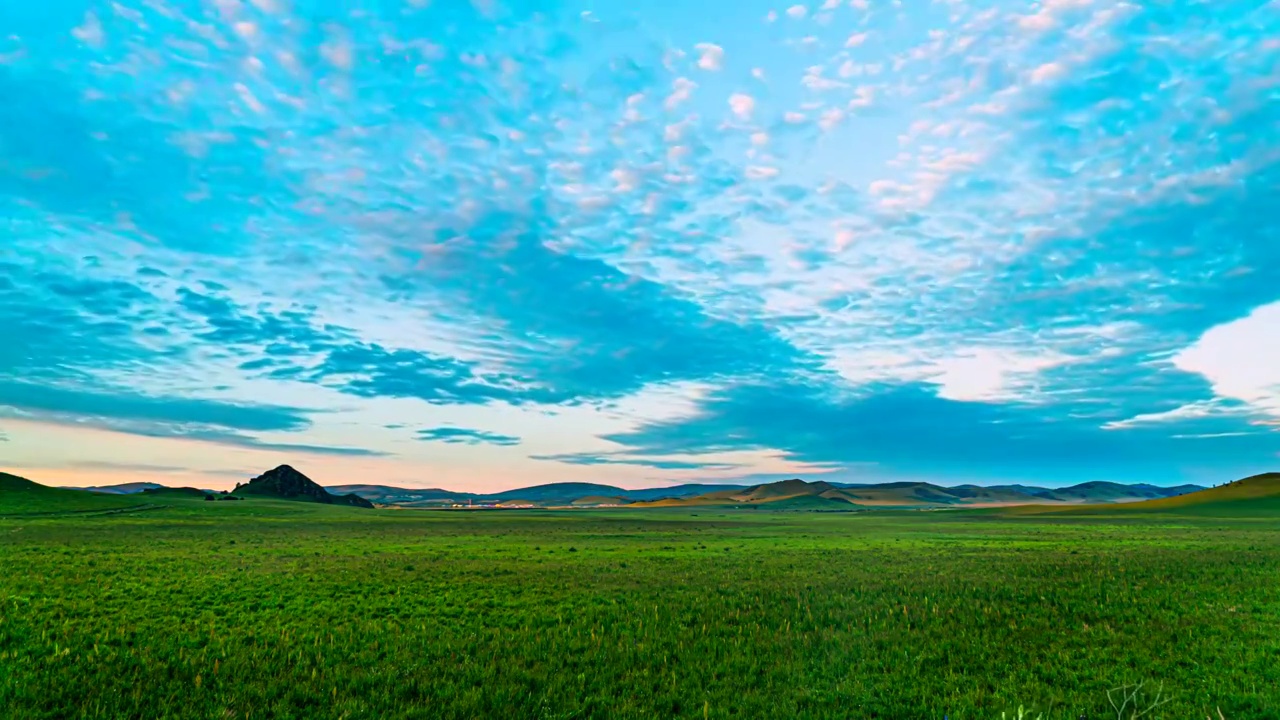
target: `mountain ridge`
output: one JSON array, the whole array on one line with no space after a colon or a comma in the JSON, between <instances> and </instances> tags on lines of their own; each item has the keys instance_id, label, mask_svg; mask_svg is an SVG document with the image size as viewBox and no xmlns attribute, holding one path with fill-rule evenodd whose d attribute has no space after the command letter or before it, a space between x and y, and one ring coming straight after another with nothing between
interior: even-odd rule
<instances>
[{"instance_id":1,"label":"mountain ridge","mask_svg":"<svg viewBox=\"0 0 1280 720\"><path fill-rule=\"evenodd\" d=\"M1130 485L1098 481L1060 488L1014 485L983 486L963 485L950 487L915 481L880 483L845 483L791 479L754 485L692 484L634 490L594 483L550 483L492 493L455 492L439 488L414 489L380 485L341 485L328 487L330 491L356 494L378 503L426 507L459 504L499 504L516 502L567 507L584 498L609 498L640 507L657 502L663 506L744 503L758 504L773 495L777 499L802 495L828 493L827 498L868 506L949 506L1053 503L1128 502L1172 496L1198 490L1202 486L1184 485L1167 488L1145 484Z\"/></svg>"},{"instance_id":2,"label":"mountain ridge","mask_svg":"<svg viewBox=\"0 0 1280 720\"><path fill-rule=\"evenodd\" d=\"M1168 498L1187 491L1188 486L1166 489L1144 484L1129 485L1098 481L1055 489L1026 486L1002 486L988 487L972 485L946 487L924 482L895 482L878 484L810 482L793 479L735 490L715 492L688 498L668 498L635 505L640 506L669 507L716 505L755 506L784 502L796 504L796 499L805 497L840 502L859 507L980 507L1049 504L1054 505L1134 502L1155 498Z\"/></svg>"},{"instance_id":3,"label":"mountain ridge","mask_svg":"<svg viewBox=\"0 0 1280 720\"><path fill-rule=\"evenodd\" d=\"M433 488L408 488L377 484L351 484L322 487L289 465L282 465L237 486L232 493L241 496L266 496L331 504L372 507L376 504L406 507L449 507L459 505L490 507L589 507L594 506L669 507L715 505L745 505L760 506L806 496L861 507L986 507L1024 505L1131 504L1176 497L1209 489L1198 485L1158 486L1145 483L1127 484L1096 480L1060 488L1012 484L984 486L971 484L944 486L922 481L897 481L881 483L848 483L794 478L755 485L695 483L630 490L608 484L576 482L548 483L490 493L480 493ZM142 495L169 487L151 481L73 489L103 495Z\"/></svg>"}]
</instances>

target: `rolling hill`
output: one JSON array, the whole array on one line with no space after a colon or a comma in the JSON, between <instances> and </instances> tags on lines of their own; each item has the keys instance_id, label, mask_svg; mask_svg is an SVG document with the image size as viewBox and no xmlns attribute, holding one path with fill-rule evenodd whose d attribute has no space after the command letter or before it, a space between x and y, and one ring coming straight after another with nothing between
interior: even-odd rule
<instances>
[{"instance_id":1,"label":"rolling hill","mask_svg":"<svg viewBox=\"0 0 1280 720\"><path fill-rule=\"evenodd\" d=\"M544 506L573 505L586 498L612 498L624 503L690 497L714 491L742 489L747 486L715 484L685 484L676 486L630 490L608 485L589 483L554 483L489 494L453 491L436 488L404 488L381 485L343 485L326 487L329 492L343 494L354 494L376 503L424 507L464 504L468 501L487 504L507 504L516 501Z\"/></svg>"},{"instance_id":2,"label":"rolling hill","mask_svg":"<svg viewBox=\"0 0 1280 720\"><path fill-rule=\"evenodd\" d=\"M459 504L554 507L631 504L636 507L669 507L715 505L758 505L801 496L812 496L867 507L913 507L992 506L1038 504L1075 504L1129 502L1174 496L1203 489L1192 484L1169 488L1141 484L1129 485L1107 482L1092 482L1056 489L1022 485L944 487L925 482L851 483L808 482L798 479L754 485L692 484L634 490L593 483L553 483L488 494L452 491L437 488L417 489L375 485L344 485L327 488L332 492L354 494L377 503L416 507L438 507Z\"/></svg>"},{"instance_id":3,"label":"rolling hill","mask_svg":"<svg viewBox=\"0 0 1280 720\"><path fill-rule=\"evenodd\" d=\"M690 497L668 498L647 502L636 503L635 507L679 507L707 505L769 507L773 509L811 509L815 508L832 509L838 508L851 509L854 504L845 491L825 482L808 482L798 479L793 479L743 488L719 490Z\"/></svg>"},{"instance_id":4,"label":"rolling hill","mask_svg":"<svg viewBox=\"0 0 1280 720\"><path fill-rule=\"evenodd\" d=\"M355 495L379 504L400 504L404 505L425 504L449 504L479 497L473 493L452 491L436 488L418 489L379 485L352 484L325 487L324 489L332 494L341 495Z\"/></svg>"},{"instance_id":5,"label":"rolling hill","mask_svg":"<svg viewBox=\"0 0 1280 720\"><path fill-rule=\"evenodd\" d=\"M0 515L31 515L109 511L134 507L144 504L134 497L88 492L76 489L67 489L46 486L16 475L0 472Z\"/></svg>"},{"instance_id":6,"label":"rolling hill","mask_svg":"<svg viewBox=\"0 0 1280 720\"><path fill-rule=\"evenodd\" d=\"M670 507L716 505L754 506L765 505L782 509L784 501L795 507L805 505L796 498L809 498L864 507L928 508L933 507L982 507L1045 504L1055 505L1133 502L1153 498L1164 498L1184 492L1192 485L1176 488L1096 482L1058 489L1011 485L990 487L967 485L949 488L922 482L895 482L875 484L837 484L793 479L743 488L716 491L691 497L663 499L635 506ZM808 504L827 507L824 503Z\"/></svg>"},{"instance_id":7,"label":"rolling hill","mask_svg":"<svg viewBox=\"0 0 1280 720\"><path fill-rule=\"evenodd\" d=\"M1280 513L1280 472L1272 472L1252 476L1219 486L1172 497L1167 497L1119 505L1107 511L1156 511L1190 512L1207 511Z\"/></svg>"},{"instance_id":8,"label":"rolling hill","mask_svg":"<svg viewBox=\"0 0 1280 720\"><path fill-rule=\"evenodd\" d=\"M1084 483L1051 491L1055 499L1065 502L1092 503L1119 502L1132 502L1169 497L1166 489L1147 484L1126 485L1110 482L1097 481Z\"/></svg>"},{"instance_id":9,"label":"rolling hill","mask_svg":"<svg viewBox=\"0 0 1280 720\"><path fill-rule=\"evenodd\" d=\"M112 494L123 495L134 494L165 487L164 485L150 482L134 482L113 485L85 487L83 488L64 488L67 489L74 489L106 494Z\"/></svg>"}]
</instances>

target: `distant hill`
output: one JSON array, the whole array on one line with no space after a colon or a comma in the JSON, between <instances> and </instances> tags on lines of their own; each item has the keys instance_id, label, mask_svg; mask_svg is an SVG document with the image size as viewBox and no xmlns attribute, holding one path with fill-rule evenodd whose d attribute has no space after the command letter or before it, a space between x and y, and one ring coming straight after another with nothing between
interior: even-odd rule
<instances>
[{"instance_id":1,"label":"distant hill","mask_svg":"<svg viewBox=\"0 0 1280 720\"><path fill-rule=\"evenodd\" d=\"M666 498L637 504L637 506L664 507L697 506L707 505L756 506L767 505L776 509L798 509L816 506L824 507L841 506L847 507L853 505L841 490L826 482L808 482L798 479L791 479L782 481L745 487L719 490L690 497Z\"/></svg>"},{"instance_id":2,"label":"distant hill","mask_svg":"<svg viewBox=\"0 0 1280 720\"><path fill-rule=\"evenodd\" d=\"M1098 503L1111 502L1130 502L1168 497L1167 489L1145 484L1126 485L1110 482L1097 481L1084 483L1069 487L1051 490L1056 499L1066 502Z\"/></svg>"},{"instance_id":3,"label":"distant hill","mask_svg":"<svg viewBox=\"0 0 1280 720\"><path fill-rule=\"evenodd\" d=\"M142 491L141 495L148 498L155 497L178 497L201 498L214 494L210 491L189 487L163 487L149 488Z\"/></svg>"},{"instance_id":4,"label":"distant hill","mask_svg":"<svg viewBox=\"0 0 1280 720\"><path fill-rule=\"evenodd\" d=\"M66 488L69 489L78 489L93 492L107 494L134 494L165 487L165 486L155 483L147 482L135 482L133 483L127 483L102 486L95 486L80 488Z\"/></svg>"},{"instance_id":5,"label":"distant hill","mask_svg":"<svg viewBox=\"0 0 1280 720\"><path fill-rule=\"evenodd\" d=\"M485 500L503 501L516 499L539 502L553 501L567 503L584 496L616 496L625 494L625 490L612 486L589 483L552 483L479 496Z\"/></svg>"},{"instance_id":6,"label":"distant hill","mask_svg":"<svg viewBox=\"0 0 1280 720\"><path fill-rule=\"evenodd\" d=\"M922 482L897 482L874 484L836 484L793 479L737 489L715 491L691 497L661 499L642 505L665 507L714 505L767 505L781 509L784 501L795 508L805 505L796 498L811 498L866 507L925 507L1111 503L1138 501L1151 498L1161 498L1185 492L1189 486L1175 488L1095 482L1059 489L1012 485L990 487L967 485L949 488Z\"/></svg>"},{"instance_id":7,"label":"distant hill","mask_svg":"<svg viewBox=\"0 0 1280 720\"><path fill-rule=\"evenodd\" d=\"M246 484L238 484L232 494L239 496L254 496L338 505L346 505L365 508L374 508L373 502L354 494L337 495L332 494L300 472L288 465L281 465L251 480Z\"/></svg>"},{"instance_id":8,"label":"distant hill","mask_svg":"<svg viewBox=\"0 0 1280 720\"><path fill-rule=\"evenodd\" d=\"M352 485L327 486L325 489L333 494L352 494L377 503L386 504L447 503L462 501L480 496L471 493L451 491L435 488L419 489L377 485L352 484Z\"/></svg>"},{"instance_id":9,"label":"distant hill","mask_svg":"<svg viewBox=\"0 0 1280 720\"><path fill-rule=\"evenodd\" d=\"M622 497L635 501L654 500L664 498L673 498L690 497L718 491L731 490L740 490L749 486L734 484L683 484L675 486L622 491Z\"/></svg>"},{"instance_id":10,"label":"distant hill","mask_svg":"<svg viewBox=\"0 0 1280 720\"><path fill-rule=\"evenodd\" d=\"M354 494L374 502L412 507L437 507L455 505L529 505L549 507L635 504L639 506L734 505L770 503L791 497L811 496L868 507L912 507L991 506L1037 504L1076 504L1130 502L1173 496L1204 489L1190 484L1167 489L1158 486L1092 482L1059 489L1020 485L946 487L924 482L850 483L807 482L797 478L759 485L691 484L634 490L593 483L553 483L488 494L451 491L437 488L417 489L375 485L346 485L329 487L330 492Z\"/></svg>"},{"instance_id":11,"label":"distant hill","mask_svg":"<svg viewBox=\"0 0 1280 720\"><path fill-rule=\"evenodd\" d=\"M657 499L690 497L714 491L744 489L743 485L707 484L686 484L668 487L629 490L613 486L591 483L554 483L488 494L429 488L420 489L378 485L348 485L330 486L325 489L333 493L354 494L377 503L422 506L474 503L505 503L516 501L541 505L570 505L586 498L613 498L623 502L651 501Z\"/></svg>"}]
</instances>

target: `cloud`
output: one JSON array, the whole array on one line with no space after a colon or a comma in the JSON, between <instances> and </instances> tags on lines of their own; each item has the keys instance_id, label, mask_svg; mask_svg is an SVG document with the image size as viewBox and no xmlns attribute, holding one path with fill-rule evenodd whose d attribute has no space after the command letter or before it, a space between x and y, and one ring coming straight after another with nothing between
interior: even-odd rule
<instances>
[{"instance_id":1,"label":"cloud","mask_svg":"<svg viewBox=\"0 0 1280 720\"><path fill-rule=\"evenodd\" d=\"M0 136L10 158L0 175L0 191L63 217L139 239L146 238L183 250L210 253L228 253L246 239L245 226L262 211L255 197L265 192L287 202L292 177L267 173L261 135L245 127L238 135L219 137L217 142L202 142L198 158L175 143L174 129L161 121L137 114L126 100L106 92L89 103L73 78L52 72L37 78L0 68L0 94L8 99L9 109ZM61 139L55 146L45 140L52 131ZM200 217L218 216L223 222L203 223ZM201 190L215 184L221 191L214 195ZM87 30L82 33L91 40L95 35Z\"/></svg>"},{"instance_id":2,"label":"cloud","mask_svg":"<svg viewBox=\"0 0 1280 720\"><path fill-rule=\"evenodd\" d=\"M68 463L69 466L79 469L120 471L150 473L187 473L191 468L173 465L160 465L144 463L126 463L92 460L79 460ZM252 477L255 473L245 470L199 470L203 474L210 474Z\"/></svg>"},{"instance_id":3,"label":"cloud","mask_svg":"<svg viewBox=\"0 0 1280 720\"><path fill-rule=\"evenodd\" d=\"M633 393L654 382L740 378L816 367L817 361L757 323L715 317L697 303L656 282L624 272L606 262L558 251L548 246L531 219L507 214L484 217L458 233L472 240L438 253L433 264L405 280L448 298L449 303L474 317L486 319L504 332L503 363L517 379L501 378L491 382L500 392L519 397L519 391L507 389L527 381L526 394L548 402L559 398L602 399ZM381 360L368 366L385 368L414 367L418 360L395 362ZM488 393L464 377L457 377L463 389ZM462 371L450 369L444 373L452 378Z\"/></svg>"},{"instance_id":4,"label":"cloud","mask_svg":"<svg viewBox=\"0 0 1280 720\"><path fill-rule=\"evenodd\" d=\"M1211 418L1238 417L1248 415L1247 406L1214 399L1194 401L1166 411L1139 414L1126 419L1108 422L1101 427L1105 429L1117 430L1152 424L1174 424Z\"/></svg>"},{"instance_id":5,"label":"cloud","mask_svg":"<svg viewBox=\"0 0 1280 720\"><path fill-rule=\"evenodd\" d=\"M844 48L854 48L863 45L869 37L869 32L856 32L847 38L844 43Z\"/></svg>"},{"instance_id":6,"label":"cloud","mask_svg":"<svg viewBox=\"0 0 1280 720\"><path fill-rule=\"evenodd\" d=\"M79 41L94 48L101 48L105 41L103 26L95 13L88 11L85 15L83 24L72 29L71 34Z\"/></svg>"},{"instance_id":7,"label":"cloud","mask_svg":"<svg viewBox=\"0 0 1280 720\"><path fill-rule=\"evenodd\" d=\"M573 454L533 455L529 459L558 462L572 465L595 466L620 465L646 467L662 470L730 470L741 466L735 464L727 463L681 461L650 458L637 458L587 453L571 453Z\"/></svg>"},{"instance_id":8,"label":"cloud","mask_svg":"<svg viewBox=\"0 0 1280 720\"><path fill-rule=\"evenodd\" d=\"M732 111L740 120L749 121L754 111L755 105L755 100L749 95L739 93L735 93L729 97L728 102Z\"/></svg>"},{"instance_id":9,"label":"cloud","mask_svg":"<svg viewBox=\"0 0 1280 720\"><path fill-rule=\"evenodd\" d=\"M1026 387L1035 383L1041 372L1073 361L1072 357L1054 354L1036 355L992 348L976 348L959 352L932 365L935 373L928 380L938 385L938 397L960 401L1017 401L1026 396Z\"/></svg>"},{"instance_id":10,"label":"cloud","mask_svg":"<svg viewBox=\"0 0 1280 720\"><path fill-rule=\"evenodd\" d=\"M723 68L724 52L723 48L717 45L709 43L700 43L694 47L699 51L698 67L704 70L711 71L718 71Z\"/></svg>"},{"instance_id":11,"label":"cloud","mask_svg":"<svg viewBox=\"0 0 1280 720\"><path fill-rule=\"evenodd\" d=\"M1266 358L1280 358L1280 301L1256 308L1244 317L1212 327L1191 345L1172 357L1172 364L1180 370L1199 374L1208 380L1216 397L1236 401L1270 414L1280 415L1280 362L1267 362Z\"/></svg>"},{"instance_id":12,"label":"cloud","mask_svg":"<svg viewBox=\"0 0 1280 720\"><path fill-rule=\"evenodd\" d=\"M1067 72L1066 66L1059 62L1050 62L1039 66L1032 70L1029 76L1031 82L1037 84L1049 82L1064 76Z\"/></svg>"},{"instance_id":13,"label":"cloud","mask_svg":"<svg viewBox=\"0 0 1280 720\"><path fill-rule=\"evenodd\" d=\"M807 16L808 12L807 8L803 5L796 4L789 7L786 11L788 17L799 20L804 18Z\"/></svg>"},{"instance_id":14,"label":"cloud","mask_svg":"<svg viewBox=\"0 0 1280 720\"><path fill-rule=\"evenodd\" d=\"M271 371L270 377L308 381L336 388L345 393L368 398L386 397L413 398L440 404L483 404L495 400L515 403L530 399L553 403L569 398L542 387L522 387L519 379L504 374L484 375L472 364L422 351L409 349L389 349L375 344L354 343L332 349L319 364L312 366L286 365Z\"/></svg>"},{"instance_id":15,"label":"cloud","mask_svg":"<svg viewBox=\"0 0 1280 720\"><path fill-rule=\"evenodd\" d=\"M418 431L417 436L419 440L452 444L478 445L483 444L503 446L510 446L519 445L521 440L517 437L471 429L451 427L438 427Z\"/></svg>"},{"instance_id":16,"label":"cloud","mask_svg":"<svg viewBox=\"0 0 1280 720\"><path fill-rule=\"evenodd\" d=\"M1111 432L1086 421L1061 418L1040 408L1020 408L985 402L963 402L943 399L921 384L869 387L868 392L846 397L817 386L741 386L716 393L692 416L647 424L636 431L611 434L606 439L626 446L632 454L699 454L751 449L779 449L795 462L844 464L874 461L885 473L912 476L944 474L954 477L1015 478L1066 481L1113 478L1141 478L1166 482L1172 477L1213 467L1227 470L1259 466L1280 449L1280 433L1198 439L1190 443L1169 437L1164 431Z\"/></svg>"},{"instance_id":17,"label":"cloud","mask_svg":"<svg viewBox=\"0 0 1280 720\"><path fill-rule=\"evenodd\" d=\"M146 437L183 439L269 451L355 456L385 456L385 452L363 448L283 442L266 439L247 433L300 433L312 425L305 411L293 408L238 402L229 402L183 397L157 397L111 388L68 388L14 381L0 381L0 410L9 417L87 426Z\"/></svg>"},{"instance_id":18,"label":"cloud","mask_svg":"<svg viewBox=\"0 0 1280 720\"><path fill-rule=\"evenodd\" d=\"M139 336L139 331L152 327L157 316L153 309L157 300L151 293L132 283L121 280L103 280L91 277L86 273L63 272L51 261L40 273L12 263L0 262L0 322L10 340L0 345L0 375L31 380L67 377L70 369L84 366L111 367L126 366L139 359L150 359L160 354Z\"/></svg>"},{"instance_id":19,"label":"cloud","mask_svg":"<svg viewBox=\"0 0 1280 720\"><path fill-rule=\"evenodd\" d=\"M255 432L295 431L305 429L311 423L300 409L179 397L157 397L138 394L124 390L65 388L48 385L6 380L0 382L0 404L25 413L43 413L72 416L77 418L134 421L162 426L204 426Z\"/></svg>"},{"instance_id":20,"label":"cloud","mask_svg":"<svg viewBox=\"0 0 1280 720\"><path fill-rule=\"evenodd\" d=\"M664 105L667 110L674 110L690 98L693 92L697 87L697 83L682 77L674 80L672 84L672 91L664 101Z\"/></svg>"}]
</instances>

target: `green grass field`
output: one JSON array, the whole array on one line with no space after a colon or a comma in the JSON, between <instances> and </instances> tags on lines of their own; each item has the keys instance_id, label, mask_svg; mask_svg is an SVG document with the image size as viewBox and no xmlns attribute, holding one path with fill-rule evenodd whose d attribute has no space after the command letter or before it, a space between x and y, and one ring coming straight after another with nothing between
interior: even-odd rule
<instances>
[{"instance_id":1,"label":"green grass field","mask_svg":"<svg viewBox=\"0 0 1280 720\"><path fill-rule=\"evenodd\" d=\"M1144 680L1173 698L1147 718L1249 720L1280 717L1280 539L1273 513L1216 516L1107 510L1026 516L997 511L815 513L717 509L447 512L357 509L267 500L210 503L174 496L146 509L138 499L105 498L131 512L32 516L30 504L0 512L0 712L6 718L869 718L993 719L1022 705L1048 718L1115 718L1106 690Z\"/></svg>"}]
</instances>

